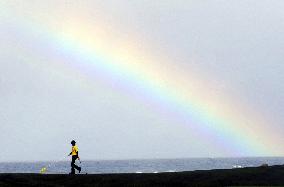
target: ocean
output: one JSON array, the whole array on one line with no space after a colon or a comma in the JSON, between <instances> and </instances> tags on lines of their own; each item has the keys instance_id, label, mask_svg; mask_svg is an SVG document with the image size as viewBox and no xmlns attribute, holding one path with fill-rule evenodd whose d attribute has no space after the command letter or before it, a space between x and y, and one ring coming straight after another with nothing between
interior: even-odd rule
<instances>
[{"instance_id":1,"label":"ocean","mask_svg":"<svg viewBox=\"0 0 284 187\"><path fill-rule=\"evenodd\" d=\"M148 173L171 172L189 171L198 170L223 169L227 169L247 167L254 167L259 166L263 164L274 165L280 165L284 164L284 157L251 157L247 158L199 158L177 159L156 159L134 160L114 160L82 161L82 163L76 163L82 167L82 173L94 174L95 173ZM0 173L40 173L40 170L45 167L46 169L46 174L65 174L70 172L70 162L64 161L59 161L55 162L0 162Z\"/></svg>"}]
</instances>

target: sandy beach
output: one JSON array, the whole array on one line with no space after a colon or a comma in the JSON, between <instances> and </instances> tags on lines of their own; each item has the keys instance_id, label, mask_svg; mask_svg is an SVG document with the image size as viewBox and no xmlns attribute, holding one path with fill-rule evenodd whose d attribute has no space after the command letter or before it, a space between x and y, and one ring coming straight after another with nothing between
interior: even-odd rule
<instances>
[{"instance_id":1,"label":"sandy beach","mask_svg":"<svg viewBox=\"0 0 284 187\"><path fill-rule=\"evenodd\" d=\"M0 186L74 186L140 186L206 186L263 186L284 185L284 165L278 165L280 166L259 167L234 169L206 170L201 171L166 173L148 173L150 174L143 173L139 174L135 173L131 174L82 174L78 175L58 174L0 174Z\"/></svg>"}]
</instances>

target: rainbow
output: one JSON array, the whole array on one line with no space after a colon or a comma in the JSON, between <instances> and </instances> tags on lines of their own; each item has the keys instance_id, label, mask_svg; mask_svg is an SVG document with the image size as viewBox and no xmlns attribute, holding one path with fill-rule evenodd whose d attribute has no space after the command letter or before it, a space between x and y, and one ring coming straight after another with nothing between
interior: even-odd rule
<instances>
[{"instance_id":1,"label":"rainbow","mask_svg":"<svg viewBox=\"0 0 284 187\"><path fill-rule=\"evenodd\" d=\"M161 111L165 110L181 119L179 123L188 126L190 130L198 131L202 135L201 139L208 143L208 145L215 146L223 152L230 155L242 156L251 155L274 155L278 153L272 145L279 141L274 137L271 129L265 128L265 121L253 111L249 111L245 105L241 105L237 98L230 98L223 89L223 93L215 94L212 90L216 84L214 84L203 76L193 71L188 66L185 71L175 66L175 62L166 56L158 58L146 47L152 45L141 46L141 39L133 33L133 36L125 35L119 38L115 32L115 25L109 25L105 23L97 21L95 24L88 21L89 19L82 16L81 18L68 19L64 22L48 25L19 18L20 22L20 27L28 32L35 33L41 37L40 40L53 46L59 53L68 57L68 63L64 62L66 66L71 66L87 76L90 80L97 73L108 82L115 80L119 83L122 89L126 89L132 94L137 94L139 98L146 99L146 102L153 102ZM212 145L209 137L216 140ZM95 83L91 82L90 87ZM218 145L214 145L217 141Z\"/></svg>"}]
</instances>

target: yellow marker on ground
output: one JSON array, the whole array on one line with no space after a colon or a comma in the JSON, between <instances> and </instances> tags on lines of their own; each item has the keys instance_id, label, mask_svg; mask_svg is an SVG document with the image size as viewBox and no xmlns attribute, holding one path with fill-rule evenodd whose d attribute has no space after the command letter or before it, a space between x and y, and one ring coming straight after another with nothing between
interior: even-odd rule
<instances>
[{"instance_id":1,"label":"yellow marker on ground","mask_svg":"<svg viewBox=\"0 0 284 187\"><path fill-rule=\"evenodd\" d=\"M46 166L45 168L44 166L40 171L41 174L45 173L47 170Z\"/></svg>"}]
</instances>

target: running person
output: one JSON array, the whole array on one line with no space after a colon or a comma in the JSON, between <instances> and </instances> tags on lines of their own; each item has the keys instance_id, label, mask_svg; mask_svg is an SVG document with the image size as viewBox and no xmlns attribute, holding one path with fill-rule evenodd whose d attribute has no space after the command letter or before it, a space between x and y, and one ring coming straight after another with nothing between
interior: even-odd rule
<instances>
[{"instance_id":1,"label":"running person","mask_svg":"<svg viewBox=\"0 0 284 187\"><path fill-rule=\"evenodd\" d=\"M81 170L81 167L77 166L75 163L75 162L77 159L81 162L79 157L78 150L78 146L77 146L75 141L73 140L71 141L72 149L72 150L68 156L72 155L71 168L71 173L69 174L75 174L75 170L76 168L79 172L80 174Z\"/></svg>"}]
</instances>

